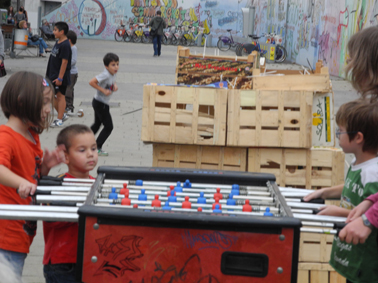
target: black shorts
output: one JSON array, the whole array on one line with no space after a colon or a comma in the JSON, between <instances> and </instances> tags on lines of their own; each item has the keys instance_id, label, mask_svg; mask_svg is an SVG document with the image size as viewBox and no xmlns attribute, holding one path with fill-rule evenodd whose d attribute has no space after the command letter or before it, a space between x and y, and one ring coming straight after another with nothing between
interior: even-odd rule
<instances>
[{"instance_id":1,"label":"black shorts","mask_svg":"<svg viewBox=\"0 0 378 283\"><path fill-rule=\"evenodd\" d=\"M63 95L65 95L67 87L67 85L63 85L59 86L55 85L55 83L53 83L54 89L55 89L55 93L58 93L59 92Z\"/></svg>"}]
</instances>

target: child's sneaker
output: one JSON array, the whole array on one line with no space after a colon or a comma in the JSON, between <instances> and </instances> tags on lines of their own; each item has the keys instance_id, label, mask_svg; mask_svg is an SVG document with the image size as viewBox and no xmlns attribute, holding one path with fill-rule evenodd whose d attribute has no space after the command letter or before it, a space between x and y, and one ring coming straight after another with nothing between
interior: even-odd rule
<instances>
[{"instance_id":1,"label":"child's sneaker","mask_svg":"<svg viewBox=\"0 0 378 283\"><path fill-rule=\"evenodd\" d=\"M63 121L59 119L54 120L51 124L50 127L54 128L55 127L62 127L63 125Z\"/></svg>"},{"instance_id":2,"label":"child's sneaker","mask_svg":"<svg viewBox=\"0 0 378 283\"><path fill-rule=\"evenodd\" d=\"M67 120L69 117L66 113L64 113L62 119L63 122Z\"/></svg>"},{"instance_id":3,"label":"child's sneaker","mask_svg":"<svg viewBox=\"0 0 378 283\"><path fill-rule=\"evenodd\" d=\"M102 150L103 149L98 149L98 156L108 156L108 153Z\"/></svg>"}]
</instances>

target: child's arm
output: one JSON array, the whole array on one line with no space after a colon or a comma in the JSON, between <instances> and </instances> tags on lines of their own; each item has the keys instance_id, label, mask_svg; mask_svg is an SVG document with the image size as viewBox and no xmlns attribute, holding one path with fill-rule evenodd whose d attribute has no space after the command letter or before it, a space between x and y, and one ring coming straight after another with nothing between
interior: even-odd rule
<instances>
[{"instance_id":1,"label":"child's arm","mask_svg":"<svg viewBox=\"0 0 378 283\"><path fill-rule=\"evenodd\" d=\"M363 244L366 240L372 231L369 227L365 226L361 217L358 217L348 224L340 231L339 236L340 240L348 243L352 243L356 245L359 243Z\"/></svg>"},{"instance_id":2,"label":"child's arm","mask_svg":"<svg viewBox=\"0 0 378 283\"><path fill-rule=\"evenodd\" d=\"M54 80L53 81L54 84L58 86L62 85L62 81L57 80L60 79L58 78L63 79L63 77L65 73L68 63L68 60L66 59L62 59L62 63L60 68L59 77Z\"/></svg>"},{"instance_id":3,"label":"child's arm","mask_svg":"<svg viewBox=\"0 0 378 283\"><path fill-rule=\"evenodd\" d=\"M316 215L324 215L333 216L344 217L348 217L348 216L351 211L347 209L333 205L327 205L320 208L319 207L320 212Z\"/></svg>"},{"instance_id":4,"label":"child's arm","mask_svg":"<svg viewBox=\"0 0 378 283\"><path fill-rule=\"evenodd\" d=\"M116 83L113 83L113 92L116 92L118 89L118 87Z\"/></svg>"},{"instance_id":5,"label":"child's arm","mask_svg":"<svg viewBox=\"0 0 378 283\"><path fill-rule=\"evenodd\" d=\"M111 90L105 89L98 85L98 81L96 77L92 78L94 79L91 79L89 83L90 85L91 86L101 92L107 96L111 94L112 92Z\"/></svg>"},{"instance_id":6,"label":"child's arm","mask_svg":"<svg viewBox=\"0 0 378 283\"><path fill-rule=\"evenodd\" d=\"M344 185L345 184L341 184L336 186L324 188L317 190L312 193L308 195L303 198L306 202L311 200L313 199L320 198L324 199L333 198L340 198Z\"/></svg>"},{"instance_id":7,"label":"child's arm","mask_svg":"<svg viewBox=\"0 0 378 283\"><path fill-rule=\"evenodd\" d=\"M16 174L11 171L10 169L3 165L0 165L0 182L2 185L18 189L18 193L20 197L24 199L28 197L29 195L33 195L37 189L37 185L32 183Z\"/></svg>"}]
</instances>

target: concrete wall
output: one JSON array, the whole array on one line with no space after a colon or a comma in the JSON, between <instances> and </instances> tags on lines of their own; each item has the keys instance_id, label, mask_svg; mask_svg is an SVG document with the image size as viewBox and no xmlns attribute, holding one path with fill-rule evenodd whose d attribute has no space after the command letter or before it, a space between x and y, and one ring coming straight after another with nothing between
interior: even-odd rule
<instances>
[{"instance_id":1,"label":"concrete wall","mask_svg":"<svg viewBox=\"0 0 378 283\"><path fill-rule=\"evenodd\" d=\"M350 36L362 28L377 24L378 0L72 0L46 17L49 22L66 21L79 37L88 38L114 40L114 33L121 20L125 23L148 22L155 14L160 9L168 24L198 25L203 26L206 22L213 37L213 43L216 43L218 36L225 34L227 29L232 29L234 33L242 30L242 22L241 7L254 6L256 11L255 24L255 33L260 34L273 31L282 35L288 54L288 60L307 66L309 61L313 69L318 59L322 59L330 69L331 74L343 77L346 55L346 45Z\"/></svg>"}]
</instances>

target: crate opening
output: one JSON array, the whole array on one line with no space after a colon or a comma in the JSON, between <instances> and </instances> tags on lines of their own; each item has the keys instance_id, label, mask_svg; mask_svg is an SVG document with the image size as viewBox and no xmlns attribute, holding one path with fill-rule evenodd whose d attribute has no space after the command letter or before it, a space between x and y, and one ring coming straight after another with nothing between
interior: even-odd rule
<instances>
[{"instance_id":1,"label":"crate opening","mask_svg":"<svg viewBox=\"0 0 378 283\"><path fill-rule=\"evenodd\" d=\"M186 108L186 104L181 104L183 103L179 104L176 104L176 109L181 109L185 110Z\"/></svg>"},{"instance_id":2,"label":"crate opening","mask_svg":"<svg viewBox=\"0 0 378 283\"><path fill-rule=\"evenodd\" d=\"M296 172L296 170L300 169L304 169L306 167L300 166L301 167L303 168L299 168L299 166L287 165L286 168L286 169L289 173L293 173L292 174Z\"/></svg>"},{"instance_id":3,"label":"crate opening","mask_svg":"<svg viewBox=\"0 0 378 283\"><path fill-rule=\"evenodd\" d=\"M155 105L155 107L166 108L171 108L171 103L156 102Z\"/></svg>"},{"instance_id":4,"label":"crate opening","mask_svg":"<svg viewBox=\"0 0 378 283\"><path fill-rule=\"evenodd\" d=\"M243 130L254 130L257 128L254 126L240 126L240 129Z\"/></svg>"},{"instance_id":5,"label":"crate opening","mask_svg":"<svg viewBox=\"0 0 378 283\"><path fill-rule=\"evenodd\" d=\"M241 109L239 110L254 110L252 111L256 110L256 107L255 106L243 106L239 108Z\"/></svg>"},{"instance_id":6,"label":"crate opening","mask_svg":"<svg viewBox=\"0 0 378 283\"><path fill-rule=\"evenodd\" d=\"M192 124L182 123L176 123L175 126L178 127L184 127L191 128L192 126Z\"/></svg>"},{"instance_id":7,"label":"crate opening","mask_svg":"<svg viewBox=\"0 0 378 283\"><path fill-rule=\"evenodd\" d=\"M313 166L312 169L314 171L332 171L332 167L319 167Z\"/></svg>"},{"instance_id":8,"label":"crate opening","mask_svg":"<svg viewBox=\"0 0 378 283\"><path fill-rule=\"evenodd\" d=\"M208 115L212 117L214 117L215 109L213 105L199 105L199 113Z\"/></svg>"},{"instance_id":9,"label":"crate opening","mask_svg":"<svg viewBox=\"0 0 378 283\"><path fill-rule=\"evenodd\" d=\"M264 111L278 111L278 107L270 107L264 106L266 107L262 107L261 110Z\"/></svg>"},{"instance_id":10,"label":"crate opening","mask_svg":"<svg viewBox=\"0 0 378 283\"><path fill-rule=\"evenodd\" d=\"M191 111L193 111L193 104L186 104L186 105L185 109Z\"/></svg>"},{"instance_id":11,"label":"crate opening","mask_svg":"<svg viewBox=\"0 0 378 283\"><path fill-rule=\"evenodd\" d=\"M159 122L155 121L154 124L154 125L165 126L170 126L170 122Z\"/></svg>"},{"instance_id":12,"label":"crate opening","mask_svg":"<svg viewBox=\"0 0 378 283\"><path fill-rule=\"evenodd\" d=\"M263 165L259 166L262 168L273 169L278 169L280 168L280 164L272 161L267 161L268 165Z\"/></svg>"},{"instance_id":13,"label":"crate opening","mask_svg":"<svg viewBox=\"0 0 378 283\"><path fill-rule=\"evenodd\" d=\"M292 119L291 121L290 119L290 123L294 125L298 124L300 122L296 119Z\"/></svg>"},{"instance_id":14,"label":"crate opening","mask_svg":"<svg viewBox=\"0 0 378 283\"><path fill-rule=\"evenodd\" d=\"M299 113L300 109L299 107L298 107L284 107L284 111L298 111Z\"/></svg>"},{"instance_id":15,"label":"crate opening","mask_svg":"<svg viewBox=\"0 0 378 283\"><path fill-rule=\"evenodd\" d=\"M261 127L261 130L265 130L278 131L279 127Z\"/></svg>"},{"instance_id":16,"label":"crate opening","mask_svg":"<svg viewBox=\"0 0 378 283\"><path fill-rule=\"evenodd\" d=\"M285 127L284 126L284 131L300 131L300 128Z\"/></svg>"},{"instance_id":17,"label":"crate opening","mask_svg":"<svg viewBox=\"0 0 378 283\"><path fill-rule=\"evenodd\" d=\"M158 90L158 95L163 96L167 93L166 92L162 90L160 90L159 92Z\"/></svg>"}]
</instances>

